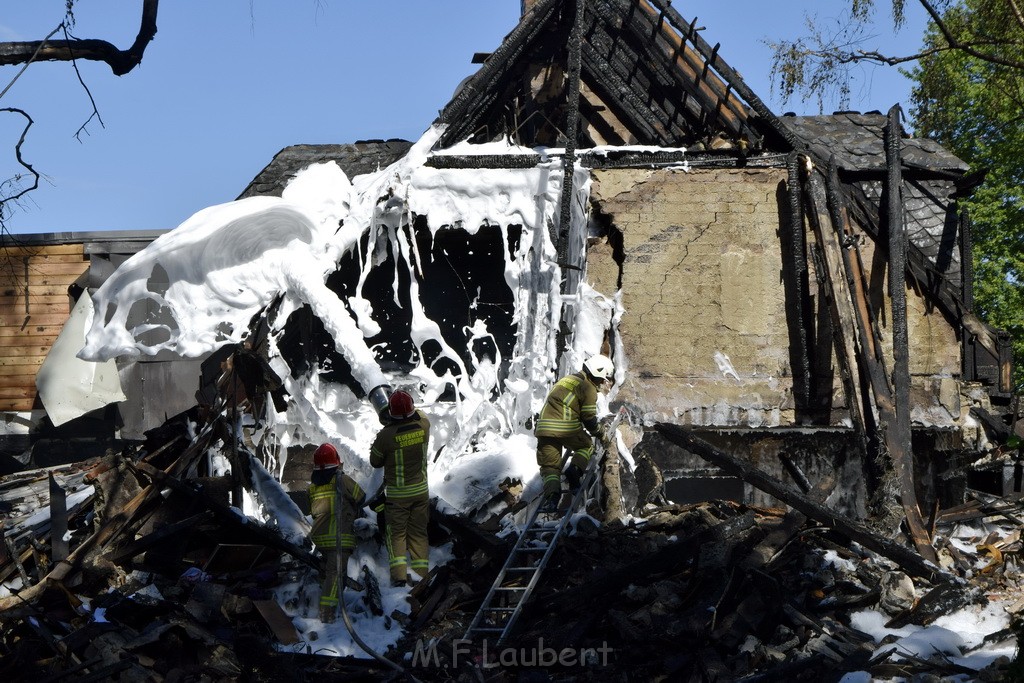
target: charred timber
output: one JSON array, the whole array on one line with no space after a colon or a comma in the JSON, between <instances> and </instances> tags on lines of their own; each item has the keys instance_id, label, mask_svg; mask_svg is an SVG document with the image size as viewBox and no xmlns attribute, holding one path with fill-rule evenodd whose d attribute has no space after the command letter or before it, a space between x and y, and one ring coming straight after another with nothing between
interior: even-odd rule
<instances>
[{"instance_id":1,"label":"charred timber","mask_svg":"<svg viewBox=\"0 0 1024 683\"><path fill-rule=\"evenodd\" d=\"M663 548L610 572L594 575L577 588L562 591L545 603L545 608L554 612L578 609L580 605L610 593L617 593L632 583L642 582L645 577L678 569L680 564L697 556L703 546L710 543L724 543L726 539L735 539L755 526L755 515L750 511L678 540Z\"/></svg>"},{"instance_id":2,"label":"charred timber","mask_svg":"<svg viewBox=\"0 0 1024 683\"><path fill-rule=\"evenodd\" d=\"M826 287L835 351L850 417L856 432L865 442L868 436L867 421L870 412L866 408L866 400L859 388L859 363L854 341L857 335L855 322L851 312L852 302L842 264L842 248L833 229L827 207L826 193L819 173L811 170L806 180L806 195L808 203L808 216L817 237L823 257Z\"/></svg>"},{"instance_id":3,"label":"charred timber","mask_svg":"<svg viewBox=\"0 0 1024 683\"><path fill-rule=\"evenodd\" d=\"M467 83L439 115L438 122L450 124L438 144L443 147L450 146L470 136L477 128L479 122L490 107L481 106L481 94L493 89L494 84L511 75L511 67L536 39L545 28L549 18L561 4L561 0L538 0L532 10L516 28L510 33L502 44Z\"/></svg>"},{"instance_id":4,"label":"charred timber","mask_svg":"<svg viewBox=\"0 0 1024 683\"><path fill-rule=\"evenodd\" d=\"M800 150L805 148L804 142L785 127L778 118L745 82L739 74L720 58L712 55L712 47L697 31L690 31L689 36L696 51L706 60L711 61L711 65L736 92L757 114L768 126L770 132L789 145L790 149ZM677 28L682 33L687 23L671 5L670 0L646 0L656 11L663 12Z\"/></svg>"},{"instance_id":5,"label":"charred timber","mask_svg":"<svg viewBox=\"0 0 1024 683\"><path fill-rule=\"evenodd\" d=\"M787 194L789 214L786 224L787 230L782 231L783 249L783 276L786 293L786 312L790 323L791 343L791 364L793 368L794 399L798 413L806 413L812 406L811 396L812 374L811 352L813 341L809 321L813 319L813 312L810 307L809 278L800 174L800 158L795 152L787 157Z\"/></svg>"},{"instance_id":6,"label":"charred timber","mask_svg":"<svg viewBox=\"0 0 1024 683\"><path fill-rule=\"evenodd\" d=\"M30 63L36 61L72 61L81 59L106 63L115 75L120 76L128 73L141 63L146 48L156 35L157 29L158 0L144 0L139 31L133 44L126 50L121 50L107 41L95 39L73 40L52 40L0 43L0 66Z\"/></svg>"},{"instance_id":7,"label":"charred timber","mask_svg":"<svg viewBox=\"0 0 1024 683\"><path fill-rule=\"evenodd\" d=\"M861 524L817 503L810 497L791 489L765 473L723 452L680 426L666 423L657 423L656 428L666 439L777 498L818 522L833 529L869 549L893 561L909 574L926 579L934 583L945 582L960 583L959 579L949 574L931 562L905 547L871 532Z\"/></svg>"}]
</instances>

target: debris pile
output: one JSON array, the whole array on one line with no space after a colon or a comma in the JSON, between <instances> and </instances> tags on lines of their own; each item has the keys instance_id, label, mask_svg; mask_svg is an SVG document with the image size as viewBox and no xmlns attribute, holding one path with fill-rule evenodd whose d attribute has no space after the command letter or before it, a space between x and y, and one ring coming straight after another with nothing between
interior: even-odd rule
<instances>
[{"instance_id":1,"label":"debris pile","mask_svg":"<svg viewBox=\"0 0 1024 683\"><path fill-rule=\"evenodd\" d=\"M941 566L905 560L915 554L904 545L828 511L826 490L806 493L819 507L805 510L755 507L726 501L645 507L618 520L599 524L600 509L576 516L519 623L514 639L501 645L464 642L461 637L507 555L527 506L520 483L506 480L476 514L456 516L435 508L432 519L432 546L451 544L448 558L412 589L401 589L399 609L382 599L374 568L351 565L346 603L364 626L376 620L401 638L383 654L421 680L477 680L477 676L542 666L556 679L626 680L636 679L780 681L838 680L844 672L867 672L880 679L928 674L970 680L1005 680L1016 643L1015 621L1024 606L1019 559L1024 500L974 494L970 501L935 515L935 543ZM216 418L198 429L196 413L168 423L138 448L77 464L19 473L0 480L5 535L0 570L6 589L0 603L0 675L6 680L33 678L52 680L297 680L323 674L385 677L389 670L373 659L319 655L333 651L317 641L327 630L312 617L305 587L316 585L320 559L287 519L262 522L241 513L241 496L251 495L251 472L259 460L231 437L229 422ZM362 544L377 546L382 542L368 510Z\"/></svg>"}]
</instances>

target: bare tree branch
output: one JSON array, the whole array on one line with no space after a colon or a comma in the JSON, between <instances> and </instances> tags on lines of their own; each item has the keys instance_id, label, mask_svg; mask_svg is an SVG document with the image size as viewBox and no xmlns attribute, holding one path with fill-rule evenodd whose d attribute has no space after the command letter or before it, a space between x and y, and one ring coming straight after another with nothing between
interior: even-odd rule
<instances>
[{"instance_id":1,"label":"bare tree branch","mask_svg":"<svg viewBox=\"0 0 1024 683\"><path fill-rule=\"evenodd\" d=\"M1016 20L1019 27L1024 31L1024 14L1015 0L1007 0L1007 1Z\"/></svg>"},{"instance_id":2,"label":"bare tree branch","mask_svg":"<svg viewBox=\"0 0 1024 683\"><path fill-rule=\"evenodd\" d=\"M26 63L32 61L71 61L75 59L83 59L103 62L109 65L114 74L120 76L129 72L141 63L145 49L155 36L157 29L158 0L143 0L142 18L139 32L132 46L126 50L121 50L107 41L96 39L79 39L56 41L37 41L0 43L0 66Z\"/></svg>"},{"instance_id":3,"label":"bare tree branch","mask_svg":"<svg viewBox=\"0 0 1024 683\"><path fill-rule=\"evenodd\" d=\"M5 95L25 71L28 67L36 58L40 50L55 33L63 28L67 31L63 22L55 28L41 41L39 41L39 46L35 53L25 62L23 66L3 90L0 94L0 100Z\"/></svg>"},{"instance_id":4,"label":"bare tree branch","mask_svg":"<svg viewBox=\"0 0 1024 683\"><path fill-rule=\"evenodd\" d=\"M95 101L90 90L83 79L76 60L72 58L71 62L79 82L85 91L92 105L92 112L89 117L80 127L73 136L81 142L80 136L83 131L87 132L86 128L93 118L97 119L102 127L105 128L105 125L99 112ZM64 31L66 39L68 36L66 25Z\"/></svg>"}]
</instances>

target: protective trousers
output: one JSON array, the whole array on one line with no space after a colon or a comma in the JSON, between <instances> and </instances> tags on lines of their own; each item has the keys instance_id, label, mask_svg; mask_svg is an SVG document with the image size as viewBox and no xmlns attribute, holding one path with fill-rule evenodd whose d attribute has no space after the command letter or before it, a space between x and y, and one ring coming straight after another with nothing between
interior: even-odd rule
<instances>
[{"instance_id":1,"label":"protective trousers","mask_svg":"<svg viewBox=\"0 0 1024 683\"><path fill-rule=\"evenodd\" d=\"M387 498L385 507L386 537L390 563L390 573L392 582L408 580L408 569L415 571L421 578L425 577L429 569L427 528L429 519L429 496L425 494L406 498Z\"/></svg>"},{"instance_id":2,"label":"protective trousers","mask_svg":"<svg viewBox=\"0 0 1024 683\"><path fill-rule=\"evenodd\" d=\"M537 436L537 459L543 483L545 495L558 493L561 489L561 474L560 470L562 449L566 448L573 452L572 463L582 470L586 468L594 450L593 437L581 430L573 434L558 437L542 436Z\"/></svg>"}]
</instances>

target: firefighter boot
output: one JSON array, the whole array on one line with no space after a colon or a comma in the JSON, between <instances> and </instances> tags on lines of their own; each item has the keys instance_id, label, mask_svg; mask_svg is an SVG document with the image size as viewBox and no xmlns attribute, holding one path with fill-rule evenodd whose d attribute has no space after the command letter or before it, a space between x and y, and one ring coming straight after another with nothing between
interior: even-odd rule
<instances>
[{"instance_id":1,"label":"firefighter boot","mask_svg":"<svg viewBox=\"0 0 1024 683\"><path fill-rule=\"evenodd\" d=\"M541 514L549 514L557 512L559 500L560 500L560 492L553 492L544 495L541 502L538 512Z\"/></svg>"},{"instance_id":2,"label":"firefighter boot","mask_svg":"<svg viewBox=\"0 0 1024 683\"><path fill-rule=\"evenodd\" d=\"M571 493L575 494L579 490L583 472L576 464L570 464L564 473Z\"/></svg>"}]
</instances>

